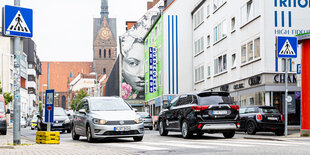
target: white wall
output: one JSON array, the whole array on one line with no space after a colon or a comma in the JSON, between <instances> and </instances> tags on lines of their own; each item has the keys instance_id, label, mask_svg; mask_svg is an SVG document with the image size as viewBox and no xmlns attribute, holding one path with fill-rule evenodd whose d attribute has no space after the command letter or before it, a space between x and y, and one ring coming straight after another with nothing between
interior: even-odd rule
<instances>
[{"instance_id":1,"label":"white wall","mask_svg":"<svg viewBox=\"0 0 310 155\"><path fill-rule=\"evenodd\" d=\"M8 92L12 91L10 87L13 83L12 76L11 78L10 72L13 71L13 62L11 62L11 58L12 56L10 53L11 47L11 43L10 38L0 36L0 73L0 79L3 85L3 92Z\"/></svg>"}]
</instances>

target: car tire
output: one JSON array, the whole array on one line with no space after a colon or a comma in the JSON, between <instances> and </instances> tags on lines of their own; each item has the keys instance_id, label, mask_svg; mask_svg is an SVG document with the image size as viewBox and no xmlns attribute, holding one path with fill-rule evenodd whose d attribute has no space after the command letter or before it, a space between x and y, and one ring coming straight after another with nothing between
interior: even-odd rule
<instances>
[{"instance_id":1,"label":"car tire","mask_svg":"<svg viewBox=\"0 0 310 155\"><path fill-rule=\"evenodd\" d=\"M283 130L279 129L281 130L276 130L275 133L276 136L280 136L284 135L284 130Z\"/></svg>"},{"instance_id":2,"label":"car tire","mask_svg":"<svg viewBox=\"0 0 310 155\"><path fill-rule=\"evenodd\" d=\"M90 143L94 142L94 139L92 137L91 129L89 125L87 125L86 135L88 143L89 142Z\"/></svg>"},{"instance_id":3,"label":"car tire","mask_svg":"<svg viewBox=\"0 0 310 155\"><path fill-rule=\"evenodd\" d=\"M159 126L159 132L160 136L167 136L168 134L168 132L165 128L163 120L161 120Z\"/></svg>"},{"instance_id":4,"label":"car tire","mask_svg":"<svg viewBox=\"0 0 310 155\"><path fill-rule=\"evenodd\" d=\"M71 133L71 129L69 129L68 128L67 133Z\"/></svg>"},{"instance_id":5,"label":"car tire","mask_svg":"<svg viewBox=\"0 0 310 155\"><path fill-rule=\"evenodd\" d=\"M191 137L193 133L190 131L189 130L189 125L187 121L185 119L182 123L182 129L181 127L182 137L185 139L187 139Z\"/></svg>"},{"instance_id":6,"label":"car tire","mask_svg":"<svg viewBox=\"0 0 310 155\"><path fill-rule=\"evenodd\" d=\"M133 137L133 140L136 141L142 141L143 137L144 136L139 136L137 137Z\"/></svg>"},{"instance_id":7,"label":"car tire","mask_svg":"<svg viewBox=\"0 0 310 155\"><path fill-rule=\"evenodd\" d=\"M149 127L149 130L153 130L153 127Z\"/></svg>"},{"instance_id":8,"label":"car tire","mask_svg":"<svg viewBox=\"0 0 310 155\"><path fill-rule=\"evenodd\" d=\"M74 127L73 125L72 132L72 139L75 140L79 140L80 136L75 133Z\"/></svg>"},{"instance_id":9,"label":"car tire","mask_svg":"<svg viewBox=\"0 0 310 155\"><path fill-rule=\"evenodd\" d=\"M247 123L247 127L246 130L249 135L255 135L256 133L256 124L252 121L251 121Z\"/></svg>"},{"instance_id":10,"label":"car tire","mask_svg":"<svg viewBox=\"0 0 310 155\"><path fill-rule=\"evenodd\" d=\"M32 128L31 126L31 130L34 130L33 126ZM38 129L38 131L39 131L39 130Z\"/></svg>"},{"instance_id":11,"label":"car tire","mask_svg":"<svg viewBox=\"0 0 310 155\"><path fill-rule=\"evenodd\" d=\"M230 138L234 137L235 133L235 131L232 131L228 132L224 132L223 135L225 138Z\"/></svg>"}]
</instances>

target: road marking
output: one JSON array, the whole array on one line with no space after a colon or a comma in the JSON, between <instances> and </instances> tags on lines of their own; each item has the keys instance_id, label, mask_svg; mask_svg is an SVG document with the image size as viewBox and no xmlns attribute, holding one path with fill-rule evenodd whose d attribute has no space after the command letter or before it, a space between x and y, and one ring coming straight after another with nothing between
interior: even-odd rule
<instances>
[{"instance_id":1,"label":"road marking","mask_svg":"<svg viewBox=\"0 0 310 155\"><path fill-rule=\"evenodd\" d=\"M195 145L187 144L174 143L164 142L142 142L142 144L152 145L167 146L180 147L193 148L202 149L202 148L201 146L197 146L195 143ZM215 148L213 147L202 147L205 148Z\"/></svg>"},{"instance_id":2,"label":"road marking","mask_svg":"<svg viewBox=\"0 0 310 155\"><path fill-rule=\"evenodd\" d=\"M196 140L194 141L169 141L167 142L176 143L181 143L186 144L190 143L198 145L196 144L199 144L200 146L203 145L208 145L223 146L243 147L251 147L254 145L238 144L233 144L221 141L206 141Z\"/></svg>"},{"instance_id":3,"label":"road marking","mask_svg":"<svg viewBox=\"0 0 310 155\"><path fill-rule=\"evenodd\" d=\"M106 145L114 147L123 147L136 149L143 150L163 150L166 148L155 147L151 146L141 145L141 143L132 144L132 143L121 144L119 143L114 143L112 144L104 144Z\"/></svg>"}]
</instances>

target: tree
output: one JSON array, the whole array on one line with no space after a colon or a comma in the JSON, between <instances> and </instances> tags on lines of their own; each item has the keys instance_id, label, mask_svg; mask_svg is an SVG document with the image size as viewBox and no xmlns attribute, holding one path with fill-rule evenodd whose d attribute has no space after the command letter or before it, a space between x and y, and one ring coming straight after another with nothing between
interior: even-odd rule
<instances>
[{"instance_id":1,"label":"tree","mask_svg":"<svg viewBox=\"0 0 310 155\"><path fill-rule=\"evenodd\" d=\"M13 97L11 93L9 92L10 93L5 93L3 94L5 101L5 103L6 105L12 102L13 101Z\"/></svg>"},{"instance_id":2,"label":"tree","mask_svg":"<svg viewBox=\"0 0 310 155\"><path fill-rule=\"evenodd\" d=\"M2 92L1 81L0 82L0 94L2 94Z\"/></svg>"},{"instance_id":3,"label":"tree","mask_svg":"<svg viewBox=\"0 0 310 155\"><path fill-rule=\"evenodd\" d=\"M71 109L76 110L77 106L76 108L77 104L81 101L80 100L87 96L89 95L87 93L82 88L79 93L77 95L72 101L71 106L70 104L71 108Z\"/></svg>"}]
</instances>

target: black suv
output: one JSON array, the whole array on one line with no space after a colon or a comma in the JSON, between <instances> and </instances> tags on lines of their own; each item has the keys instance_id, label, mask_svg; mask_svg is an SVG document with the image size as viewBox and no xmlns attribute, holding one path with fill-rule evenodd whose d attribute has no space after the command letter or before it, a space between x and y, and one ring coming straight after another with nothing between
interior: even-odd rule
<instances>
[{"instance_id":1,"label":"black suv","mask_svg":"<svg viewBox=\"0 0 310 155\"><path fill-rule=\"evenodd\" d=\"M260 131L266 131L273 132L277 135L280 136L284 134L284 119L283 115L279 112L279 110L273 107L267 106L250 106L248 107L244 107L240 108L240 128L239 130L247 132L248 134L253 135L257 132Z\"/></svg>"},{"instance_id":2,"label":"black suv","mask_svg":"<svg viewBox=\"0 0 310 155\"><path fill-rule=\"evenodd\" d=\"M66 114L63 108L59 107L55 107L54 110L54 120L52 124L51 125L51 130L54 131L60 131L64 132L67 131L67 133L71 133L71 122L68 116L70 116L70 114ZM43 111L43 116L37 115L38 119L38 131L46 131L47 129L47 123L45 121L45 111Z\"/></svg>"},{"instance_id":3,"label":"black suv","mask_svg":"<svg viewBox=\"0 0 310 155\"><path fill-rule=\"evenodd\" d=\"M169 105L163 105L164 110L159 114L158 122L159 132L161 136L166 136L168 133L168 131L177 131L182 132L183 138L190 138L194 132L199 136L201 136L205 133L223 133L225 138L231 138L235 135L235 131L238 127L239 115L239 106L234 104L234 102L227 92L202 92L200 93L196 93L181 95L172 100Z\"/></svg>"}]
</instances>

